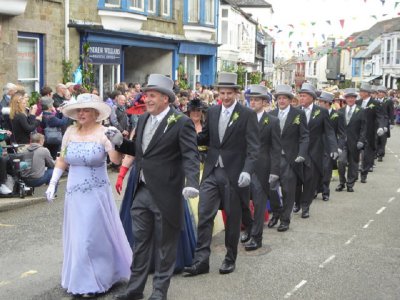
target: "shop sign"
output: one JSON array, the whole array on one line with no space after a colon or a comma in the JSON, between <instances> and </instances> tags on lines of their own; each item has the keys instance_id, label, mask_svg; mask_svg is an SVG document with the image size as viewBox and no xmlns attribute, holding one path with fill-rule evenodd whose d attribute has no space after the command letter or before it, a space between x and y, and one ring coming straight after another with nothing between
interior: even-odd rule
<instances>
[{"instance_id":1,"label":"shop sign","mask_svg":"<svg viewBox=\"0 0 400 300\"><path fill-rule=\"evenodd\" d=\"M121 46L119 45L102 44L96 43L92 43L90 44L89 53L89 59L91 63L96 64L110 64L114 65L117 64L121 64Z\"/></svg>"}]
</instances>

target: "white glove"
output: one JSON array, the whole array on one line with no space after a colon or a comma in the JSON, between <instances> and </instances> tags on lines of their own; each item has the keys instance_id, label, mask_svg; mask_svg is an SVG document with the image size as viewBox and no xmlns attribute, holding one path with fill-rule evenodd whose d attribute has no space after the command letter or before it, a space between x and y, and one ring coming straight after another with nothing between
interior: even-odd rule
<instances>
[{"instance_id":1,"label":"white glove","mask_svg":"<svg viewBox=\"0 0 400 300\"><path fill-rule=\"evenodd\" d=\"M269 175L269 179L270 189L273 190L277 190L279 186L279 176L277 175L271 174Z\"/></svg>"},{"instance_id":2,"label":"white glove","mask_svg":"<svg viewBox=\"0 0 400 300\"><path fill-rule=\"evenodd\" d=\"M385 127L383 128L385 133L389 130L387 129L389 128Z\"/></svg>"},{"instance_id":3,"label":"white glove","mask_svg":"<svg viewBox=\"0 0 400 300\"><path fill-rule=\"evenodd\" d=\"M357 149L359 150L363 149L364 145L364 143L362 142L357 142Z\"/></svg>"},{"instance_id":4,"label":"white glove","mask_svg":"<svg viewBox=\"0 0 400 300\"><path fill-rule=\"evenodd\" d=\"M56 167L53 171L52 177L50 181L47 189L45 193L48 202L53 202L53 201L55 197L55 192L58 182L62 175L64 170L61 169Z\"/></svg>"},{"instance_id":5,"label":"white glove","mask_svg":"<svg viewBox=\"0 0 400 300\"><path fill-rule=\"evenodd\" d=\"M344 151L342 149L338 148L338 153L339 155Z\"/></svg>"},{"instance_id":6,"label":"white glove","mask_svg":"<svg viewBox=\"0 0 400 300\"><path fill-rule=\"evenodd\" d=\"M384 133L384 129L382 128L378 128L377 133L378 136L382 136Z\"/></svg>"},{"instance_id":7,"label":"white glove","mask_svg":"<svg viewBox=\"0 0 400 300\"><path fill-rule=\"evenodd\" d=\"M390 125L390 129L391 131L394 127L394 125Z\"/></svg>"},{"instance_id":8,"label":"white glove","mask_svg":"<svg viewBox=\"0 0 400 300\"><path fill-rule=\"evenodd\" d=\"M105 127L105 131L104 132L106 136L114 146L120 146L123 142L123 137L122 133L116 128L111 126L109 127Z\"/></svg>"},{"instance_id":9,"label":"white glove","mask_svg":"<svg viewBox=\"0 0 400 300\"><path fill-rule=\"evenodd\" d=\"M182 192L182 195L186 198L194 198L198 196L199 194L199 190L196 189L192 187L185 187Z\"/></svg>"},{"instance_id":10,"label":"white glove","mask_svg":"<svg viewBox=\"0 0 400 300\"><path fill-rule=\"evenodd\" d=\"M246 187L250 185L251 179L251 177L249 173L245 172L241 172L238 181L238 186L242 188L242 187Z\"/></svg>"},{"instance_id":11,"label":"white glove","mask_svg":"<svg viewBox=\"0 0 400 300\"><path fill-rule=\"evenodd\" d=\"M295 160L296 163L301 163L305 161L305 158L301 156L298 156Z\"/></svg>"},{"instance_id":12,"label":"white glove","mask_svg":"<svg viewBox=\"0 0 400 300\"><path fill-rule=\"evenodd\" d=\"M330 157L334 160L336 160L337 159L339 155L338 152L332 152L330 155Z\"/></svg>"}]
</instances>

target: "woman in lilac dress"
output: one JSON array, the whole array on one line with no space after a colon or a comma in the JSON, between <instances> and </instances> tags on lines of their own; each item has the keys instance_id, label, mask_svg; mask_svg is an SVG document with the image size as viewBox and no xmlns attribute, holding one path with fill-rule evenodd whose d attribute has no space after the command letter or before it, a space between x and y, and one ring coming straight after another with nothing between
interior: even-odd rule
<instances>
[{"instance_id":1,"label":"woman in lilac dress","mask_svg":"<svg viewBox=\"0 0 400 300\"><path fill-rule=\"evenodd\" d=\"M104 134L104 127L98 123L108 117L111 109L94 94L83 94L77 97L77 101L64 107L63 114L77 121L77 125L70 126L64 135L61 150L61 155L58 159L46 194L49 201L54 200L55 187L64 170L69 167L64 207L63 242L64 257L62 271L62 286L70 293L87 297L106 292L118 281L129 279L132 256L131 249L123 229L113 197L106 167L106 154L113 155L112 145Z\"/></svg>"}]
</instances>

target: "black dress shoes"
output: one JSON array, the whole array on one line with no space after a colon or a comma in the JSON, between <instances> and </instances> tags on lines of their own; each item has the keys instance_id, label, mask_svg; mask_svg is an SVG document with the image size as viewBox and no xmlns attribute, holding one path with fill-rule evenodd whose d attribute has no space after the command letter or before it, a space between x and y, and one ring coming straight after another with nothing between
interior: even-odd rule
<instances>
[{"instance_id":1,"label":"black dress shoes","mask_svg":"<svg viewBox=\"0 0 400 300\"><path fill-rule=\"evenodd\" d=\"M345 186L344 184L340 184L336 187L335 191L336 191L340 192L344 190Z\"/></svg>"},{"instance_id":2,"label":"black dress shoes","mask_svg":"<svg viewBox=\"0 0 400 300\"><path fill-rule=\"evenodd\" d=\"M277 231L280 232L284 232L288 230L289 228L289 224L285 223L282 223L278 226Z\"/></svg>"},{"instance_id":3,"label":"black dress shoes","mask_svg":"<svg viewBox=\"0 0 400 300\"><path fill-rule=\"evenodd\" d=\"M322 200L325 201L329 201L329 196L325 195L323 195Z\"/></svg>"},{"instance_id":4,"label":"black dress shoes","mask_svg":"<svg viewBox=\"0 0 400 300\"><path fill-rule=\"evenodd\" d=\"M367 183L367 177L365 176L361 176L361 183Z\"/></svg>"},{"instance_id":5,"label":"black dress shoes","mask_svg":"<svg viewBox=\"0 0 400 300\"><path fill-rule=\"evenodd\" d=\"M251 231L247 230L243 232L240 237L240 241L241 243L245 243L249 241L251 236L250 233L250 232Z\"/></svg>"},{"instance_id":6,"label":"black dress shoes","mask_svg":"<svg viewBox=\"0 0 400 300\"><path fill-rule=\"evenodd\" d=\"M378 162L382 162L383 160L383 158L382 157L378 157L377 161L378 159Z\"/></svg>"},{"instance_id":7,"label":"black dress shoes","mask_svg":"<svg viewBox=\"0 0 400 300\"><path fill-rule=\"evenodd\" d=\"M192 265L193 266L185 267L184 268L183 272L188 273L190 277L191 276L194 276L202 274L209 273L209 265L205 263L197 262Z\"/></svg>"},{"instance_id":8,"label":"black dress shoes","mask_svg":"<svg viewBox=\"0 0 400 300\"><path fill-rule=\"evenodd\" d=\"M354 192L354 189L351 187L347 187L347 192Z\"/></svg>"},{"instance_id":9,"label":"black dress shoes","mask_svg":"<svg viewBox=\"0 0 400 300\"><path fill-rule=\"evenodd\" d=\"M235 263L224 260L219 270L219 273L222 274L227 274L232 273L235 269Z\"/></svg>"},{"instance_id":10,"label":"black dress shoes","mask_svg":"<svg viewBox=\"0 0 400 300\"><path fill-rule=\"evenodd\" d=\"M245 250L248 251L253 251L257 249L262 247L262 243L261 240L260 240L255 239L257 238L251 237L250 241L246 244L245 245Z\"/></svg>"},{"instance_id":11,"label":"black dress shoes","mask_svg":"<svg viewBox=\"0 0 400 300\"><path fill-rule=\"evenodd\" d=\"M308 208L307 210L303 210L301 216L301 218L309 218L310 217Z\"/></svg>"},{"instance_id":12,"label":"black dress shoes","mask_svg":"<svg viewBox=\"0 0 400 300\"><path fill-rule=\"evenodd\" d=\"M273 227L278 223L279 219L279 217L274 215L273 215L271 219L269 220L268 225L267 223L268 228L272 228Z\"/></svg>"},{"instance_id":13,"label":"black dress shoes","mask_svg":"<svg viewBox=\"0 0 400 300\"><path fill-rule=\"evenodd\" d=\"M124 292L126 293L122 293L115 296L114 299L121 300L137 300L144 299L144 297L143 293L135 292Z\"/></svg>"},{"instance_id":14,"label":"black dress shoes","mask_svg":"<svg viewBox=\"0 0 400 300\"><path fill-rule=\"evenodd\" d=\"M296 213L300 211L300 207L295 204L293 208L293 212Z\"/></svg>"}]
</instances>

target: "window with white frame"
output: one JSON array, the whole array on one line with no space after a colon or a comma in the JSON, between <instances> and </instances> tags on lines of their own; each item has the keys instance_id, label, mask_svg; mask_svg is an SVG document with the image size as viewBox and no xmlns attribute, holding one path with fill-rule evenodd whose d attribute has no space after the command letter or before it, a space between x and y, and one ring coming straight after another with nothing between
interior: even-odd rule
<instances>
[{"instance_id":1,"label":"window with white frame","mask_svg":"<svg viewBox=\"0 0 400 300\"><path fill-rule=\"evenodd\" d=\"M200 11L199 10L199 6L200 0L188 0L188 22L191 23L198 23L199 21L199 15Z\"/></svg>"},{"instance_id":2,"label":"window with white frame","mask_svg":"<svg viewBox=\"0 0 400 300\"><path fill-rule=\"evenodd\" d=\"M316 76L317 74L317 63L315 60L313 67L313 75Z\"/></svg>"},{"instance_id":3,"label":"window with white frame","mask_svg":"<svg viewBox=\"0 0 400 300\"><path fill-rule=\"evenodd\" d=\"M385 45L384 62L384 64L389 65L391 62L391 41L392 43L391 39L387 39Z\"/></svg>"},{"instance_id":4,"label":"window with white frame","mask_svg":"<svg viewBox=\"0 0 400 300\"><path fill-rule=\"evenodd\" d=\"M130 9L141 10L143 11L144 7L144 0L128 0L127 4Z\"/></svg>"},{"instance_id":5,"label":"window with white frame","mask_svg":"<svg viewBox=\"0 0 400 300\"><path fill-rule=\"evenodd\" d=\"M204 0L205 2L205 23L209 25L214 25L214 10L215 4L214 0Z\"/></svg>"},{"instance_id":6,"label":"window with white frame","mask_svg":"<svg viewBox=\"0 0 400 300\"><path fill-rule=\"evenodd\" d=\"M161 15L164 16L170 16L170 0L161 0Z\"/></svg>"},{"instance_id":7,"label":"window with white frame","mask_svg":"<svg viewBox=\"0 0 400 300\"><path fill-rule=\"evenodd\" d=\"M121 5L121 0L105 0L105 6L110 7L120 7Z\"/></svg>"},{"instance_id":8,"label":"window with white frame","mask_svg":"<svg viewBox=\"0 0 400 300\"><path fill-rule=\"evenodd\" d=\"M18 80L26 89L28 93L34 91L38 91L40 87L40 50L40 39L35 37L18 36L17 57L17 62Z\"/></svg>"},{"instance_id":9,"label":"window with white frame","mask_svg":"<svg viewBox=\"0 0 400 300\"><path fill-rule=\"evenodd\" d=\"M398 37L394 40L396 40L395 57L395 64L398 65L400 64L400 37Z\"/></svg>"},{"instance_id":10,"label":"window with white frame","mask_svg":"<svg viewBox=\"0 0 400 300\"><path fill-rule=\"evenodd\" d=\"M148 0L148 12L151 13L155 13L156 11L156 0Z\"/></svg>"}]
</instances>

